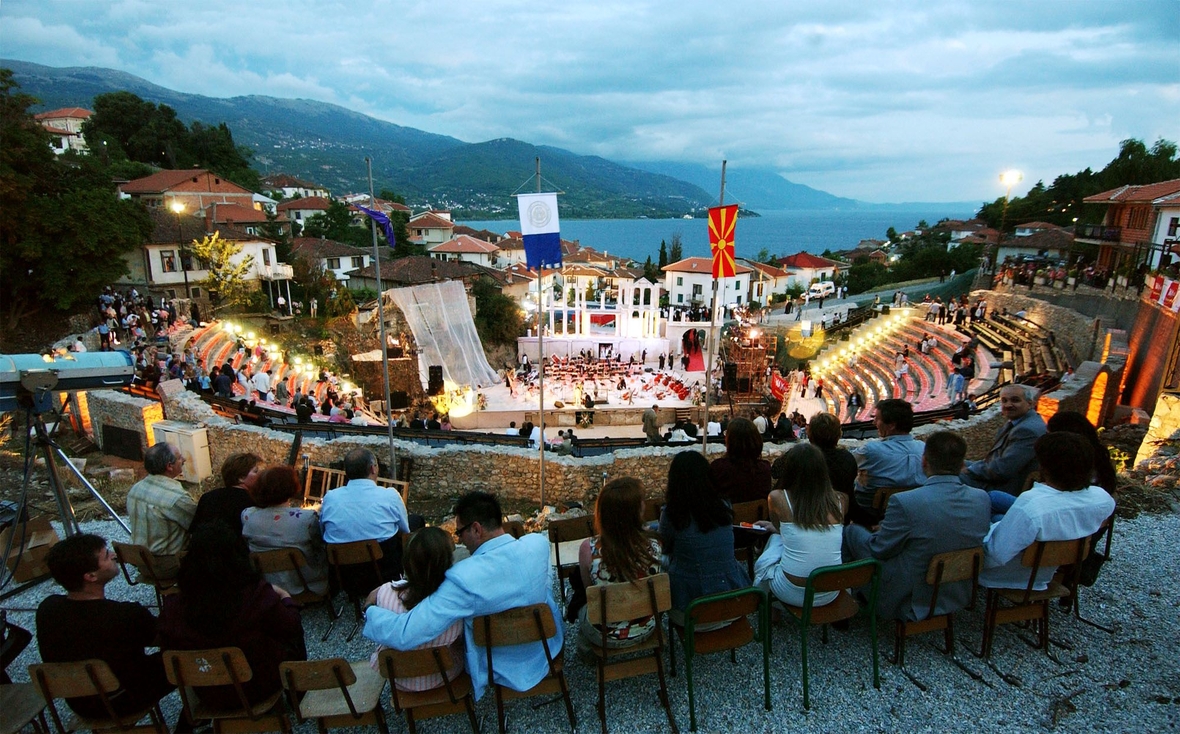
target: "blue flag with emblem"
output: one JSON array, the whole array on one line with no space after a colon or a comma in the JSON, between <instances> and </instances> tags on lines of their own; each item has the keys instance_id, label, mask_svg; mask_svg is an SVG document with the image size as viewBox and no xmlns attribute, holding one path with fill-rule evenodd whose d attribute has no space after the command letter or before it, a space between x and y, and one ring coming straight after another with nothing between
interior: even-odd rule
<instances>
[{"instance_id":1,"label":"blue flag with emblem","mask_svg":"<svg viewBox=\"0 0 1180 734\"><path fill-rule=\"evenodd\" d=\"M562 254L556 192L518 195L518 204L527 266L531 269L538 269L543 266L553 266L562 264Z\"/></svg>"}]
</instances>

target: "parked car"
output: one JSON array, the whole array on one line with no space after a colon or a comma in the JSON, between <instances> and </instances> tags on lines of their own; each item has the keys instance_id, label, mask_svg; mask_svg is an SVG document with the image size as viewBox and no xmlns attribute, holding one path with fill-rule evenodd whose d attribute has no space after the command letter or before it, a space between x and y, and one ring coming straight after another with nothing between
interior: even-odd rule
<instances>
[{"instance_id":1,"label":"parked car","mask_svg":"<svg viewBox=\"0 0 1180 734\"><path fill-rule=\"evenodd\" d=\"M828 297L834 295L835 291L835 286L833 282L829 281L823 281L812 284L809 289L809 294L810 298Z\"/></svg>"}]
</instances>

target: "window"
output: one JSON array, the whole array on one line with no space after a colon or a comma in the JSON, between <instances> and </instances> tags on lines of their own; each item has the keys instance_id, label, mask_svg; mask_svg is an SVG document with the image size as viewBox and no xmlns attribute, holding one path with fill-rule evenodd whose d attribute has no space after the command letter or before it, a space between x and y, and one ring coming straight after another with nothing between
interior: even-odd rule
<instances>
[{"instance_id":1,"label":"window","mask_svg":"<svg viewBox=\"0 0 1180 734\"><path fill-rule=\"evenodd\" d=\"M166 297L169 299L174 299L177 297L175 289L167 289L166 292Z\"/></svg>"},{"instance_id":2,"label":"window","mask_svg":"<svg viewBox=\"0 0 1180 734\"><path fill-rule=\"evenodd\" d=\"M262 250L263 262L264 266L271 266L271 254L269 248L265 248Z\"/></svg>"},{"instance_id":3,"label":"window","mask_svg":"<svg viewBox=\"0 0 1180 734\"><path fill-rule=\"evenodd\" d=\"M1146 207L1135 207L1130 210L1128 221L1128 228L1133 229L1143 229L1147 226L1148 210Z\"/></svg>"},{"instance_id":4,"label":"window","mask_svg":"<svg viewBox=\"0 0 1180 734\"><path fill-rule=\"evenodd\" d=\"M694 299L700 297L703 292L703 286L700 284L694 284L692 287L692 294Z\"/></svg>"},{"instance_id":5,"label":"window","mask_svg":"<svg viewBox=\"0 0 1180 734\"><path fill-rule=\"evenodd\" d=\"M683 295L682 293L677 295L677 303L683 303Z\"/></svg>"},{"instance_id":6,"label":"window","mask_svg":"<svg viewBox=\"0 0 1180 734\"><path fill-rule=\"evenodd\" d=\"M763 283L758 283L756 289L756 296L761 299L763 292Z\"/></svg>"},{"instance_id":7,"label":"window","mask_svg":"<svg viewBox=\"0 0 1180 734\"><path fill-rule=\"evenodd\" d=\"M1167 232L1167 236L1171 237L1175 237L1180 229L1180 217L1171 217Z\"/></svg>"},{"instance_id":8,"label":"window","mask_svg":"<svg viewBox=\"0 0 1180 734\"><path fill-rule=\"evenodd\" d=\"M327 258L327 268L333 270L340 269L340 258Z\"/></svg>"},{"instance_id":9,"label":"window","mask_svg":"<svg viewBox=\"0 0 1180 734\"><path fill-rule=\"evenodd\" d=\"M172 273L177 272L178 268L175 250L165 250L161 252L161 258L162 272L167 273Z\"/></svg>"},{"instance_id":10,"label":"window","mask_svg":"<svg viewBox=\"0 0 1180 734\"><path fill-rule=\"evenodd\" d=\"M359 268L363 267L363 256L352 256L351 263L353 268Z\"/></svg>"},{"instance_id":11,"label":"window","mask_svg":"<svg viewBox=\"0 0 1180 734\"><path fill-rule=\"evenodd\" d=\"M302 213L299 211L295 211L294 214L294 219L298 221L302 219Z\"/></svg>"},{"instance_id":12,"label":"window","mask_svg":"<svg viewBox=\"0 0 1180 734\"><path fill-rule=\"evenodd\" d=\"M683 284L683 276L677 276L676 283L677 286L682 286Z\"/></svg>"},{"instance_id":13,"label":"window","mask_svg":"<svg viewBox=\"0 0 1180 734\"><path fill-rule=\"evenodd\" d=\"M192 287L191 290L192 298L199 298L200 296L200 289L197 287Z\"/></svg>"}]
</instances>

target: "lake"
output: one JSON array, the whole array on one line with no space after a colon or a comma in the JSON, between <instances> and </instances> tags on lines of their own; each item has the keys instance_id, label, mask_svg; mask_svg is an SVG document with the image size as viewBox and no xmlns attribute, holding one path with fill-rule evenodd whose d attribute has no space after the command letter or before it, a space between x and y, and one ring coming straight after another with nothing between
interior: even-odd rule
<instances>
[{"instance_id":1,"label":"lake","mask_svg":"<svg viewBox=\"0 0 1180 734\"><path fill-rule=\"evenodd\" d=\"M739 218L735 233L735 246L738 257L754 258L763 247L771 254L785 256L802 251L819 254L826 249L842 250L854 248L861 239L885 239L885 231L892 225L899 232L913 229L923 219L932 224L943 218L968 219L975 213L950 207L941 210L933 208L910 211L761 211L762 217ZM707 220L701 219L673 219L561 220L561 237L567 240L578 240L584 246L630 258L642 263L649 254L657 262L660 240L669 241L676 232L681 235L684 257L709 256ZM517 220L480 220L458 222L477 229L485 229L499 233L520 229Z\"/></svg>"}]
</instances>

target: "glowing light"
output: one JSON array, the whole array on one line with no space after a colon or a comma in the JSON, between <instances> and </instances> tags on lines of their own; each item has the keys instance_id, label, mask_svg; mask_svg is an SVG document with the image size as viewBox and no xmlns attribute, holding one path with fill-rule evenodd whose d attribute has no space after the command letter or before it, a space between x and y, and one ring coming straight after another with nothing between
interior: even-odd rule
<instances>
[{"instance_id":1,"label":"glowing light","mask_svg":"<svg viewBox=\"0 0 1180 734\"><path fill-rule=\"evenodd\" d=\"M257 338L255 332L252 331L247 333L247 338L252 340Z\"/></svg>"}]
</instances>

